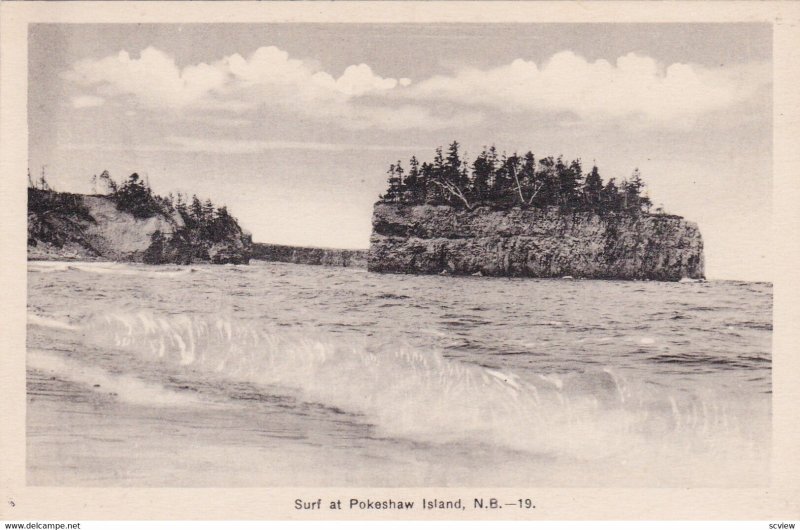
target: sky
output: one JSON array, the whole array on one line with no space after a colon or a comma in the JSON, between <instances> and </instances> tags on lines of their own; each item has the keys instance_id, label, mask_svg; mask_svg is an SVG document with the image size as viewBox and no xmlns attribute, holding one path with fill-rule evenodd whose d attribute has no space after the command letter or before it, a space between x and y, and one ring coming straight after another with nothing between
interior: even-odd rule
<instances>
[{"instance_id":1,"label":"sky","mask_svg":"<svg viewBox=\"0 0 800 530\"><path fill-rule=\"evenodd\" d=\"M435 148L457 140L473 158L486 144L507 152L532 150L539 159L549 155L581 158L586 169L596 163L603 178L624 179L639 167L654 205L698 223L704 239L707 277L722 279L771 280L772 150L772 34L767 24L425 24L73 24L37 24L29 26L29 163L34 176L44 168L51 186L62 191L91 192L91 177L106 169L119 181L135 171L146 176L155 192L194 194L225 205L258 242L349 248L368 248L373 204L384 189L388 164L414 156L430 161Z\"/></svg>"}]
</instances>

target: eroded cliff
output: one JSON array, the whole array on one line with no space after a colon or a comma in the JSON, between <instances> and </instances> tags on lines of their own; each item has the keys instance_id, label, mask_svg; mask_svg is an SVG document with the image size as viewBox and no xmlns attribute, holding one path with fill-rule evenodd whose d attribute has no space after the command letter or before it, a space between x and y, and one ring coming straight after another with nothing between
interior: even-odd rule
<instances>
[{"instance_id":1,"label":"eroded cliff","mask_svg":"<svg viewBox=\"0 0 800 530\"><path fill-rule=\"evenodd\" d=\"M252 242L236 223L229 223L221 233L204 236L188 229L182 217L176 212L161 212L142 218L120 210L112 199L106 196L94 196L41 190L28 188L28 260L101 260L154 263L180 263L184 264L200 262L223 263L248 263Z\"/></svg>"},{"instance_id":2,"label":"eroded cliff","mask_svg":"<svg viewBox=\"0 0 800 530\"><path fill-rule=\"evenodd\" d=\"M513 209L500 211L483 208L468 211L447 206L411 206L396 204L376 203L373 215L373 228L367 270L378 272L425 274L476 274L496 276L557 277L569 276L580 278L677 281L683 278L704 278L703 242L697 225L676 216L640 214L610 214L601 216L590 212L560 212L555 209Z\"/></svg>"}]
</instances>

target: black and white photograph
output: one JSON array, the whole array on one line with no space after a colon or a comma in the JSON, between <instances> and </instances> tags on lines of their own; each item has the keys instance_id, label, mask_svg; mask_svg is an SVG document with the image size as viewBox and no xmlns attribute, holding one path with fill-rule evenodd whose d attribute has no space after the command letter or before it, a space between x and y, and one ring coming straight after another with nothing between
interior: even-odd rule
<instances>
[{"instance_id":1,"label":"black and white photograph","mask_svg":"<svg viewBox=\"0 0 800 530\"><path fill-rule=\"evenodd\" d=\"M27 25L27 175L2 175L27 189L24 481L28 488L188 488L769 488L773 471L773 262L781 258L774 243L774 25L755 22L472 22L224 22L33 22ZM477 499L392 495L390 490L373 490L364 507L396 513L406 507L469 518ZM316 498L298 498L286 511L317 510ZM534 508L532 499L509 498L506 510Z\"/></svg>"}]
</instances>

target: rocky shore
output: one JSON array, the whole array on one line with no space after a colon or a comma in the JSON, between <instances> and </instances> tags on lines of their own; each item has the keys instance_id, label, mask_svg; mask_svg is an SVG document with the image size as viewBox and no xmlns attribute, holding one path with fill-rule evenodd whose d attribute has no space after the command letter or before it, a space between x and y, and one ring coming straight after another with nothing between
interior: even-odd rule
<instances>
[{"instance_id":1,"label":"rocky shore","mask_svg":"<svg viewBox=\"0 0 800 530\"><path fill-rule=\"evenodd\" d=\"M563 277L607 279L677 281L684 278L699 279L704 277L703 241L696 224L674 215L618 214L599 215L591 212L562 212L555 208L494 210L484 207L469 211L448 206L414 205L376 203L373 215L373 226L367 269L374 272L534 277Z\"/></svg>"}]
</instances>

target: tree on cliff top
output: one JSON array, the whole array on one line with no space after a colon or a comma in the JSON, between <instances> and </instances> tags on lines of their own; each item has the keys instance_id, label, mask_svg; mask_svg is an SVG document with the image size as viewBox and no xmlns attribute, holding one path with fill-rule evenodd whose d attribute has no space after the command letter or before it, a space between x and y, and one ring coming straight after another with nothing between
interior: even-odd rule
<instances>
[{"instance_id":1,"label":"tree on cliff top","mask_svg":"<svg viewBox=\"0 0 800 530\"><path fill-rule=\"evenodd\" d=\"M471 163L460 152L460 144L454 140L448 147L446 156L441 147L436 148L433 161L421 163L413 156L409 165L411 169L406 178L399 161L391 165L388 172L388 190L379 198L382 203L447 205L470 210L478 206L486 206L497 209L505 209L515 207L557 208L570 211L592 211L599 214L624 213L635 215L650 209L653 203L643 192L645 185L638 169L619 188L612 178L605 186L596 165L585 175L579 158L568 162L561 157L544 157L537 162L531 150L520 156L516 153L499 155L495 146L485 147Z\"/></svg>"},{"instance_id":2,"label":"tree on cliff top","mask_svg":"<svg viewBox=\"0 0 800 530\"><path fill-rule=\"evenodd\" d=\"M645 187L645 184L641 177L639 169L635 168L629 180L627 180L623 190L625 197L625 201L627 209L636 211L641 210L649 210L653 204L646 195L642 195Z\"/></svg>"},{"instance_id":3,"label":"tree on cliff top","mask_svg":"<svg viewBox=\"0 0 800 530\"><path fill-rule=\"evenodd\" d=\"M164 212L159 200L152 193L151 189L142 181L137 173L133 173L128 178L111 196L120 211L124 211L130 213L138 218L148 218Z\"/></svg>"},{"instance_id":4,"label":"tree on cliff top","mask_svg":"<svg viewBox=\"0 0 800 530\"><path fill-rule=\"evenodd\" d=\"M589 209L596 210L600 206L603 189L603 181L595 164L586 176L583 186L583 192L584 202Z\"/></svg>"},{"instance_id":5,"label":"tree on cliff top","mask_svg":"<svg viewBox=\"0 0 800 530\"><path fill-rule=\"evenodd\" d=\"M141 179L137 173L133 173L118 187L106 170L100 176L100 181L106 183L112 192L107 196L116 203L118 210L128 212L138 218L147 218L159 215L169 218L176 214L183 220L183 227L176 227L172 237L172 244L185 247L184 251L199 259L208 259L207 251L211 244L223 242L244 237L241 227L225 206L217 208L210 199L201 200L197 195L192 195L191 203L187 205L185 195L179 192L175 198L171 193L165 198L154 193L147 182ZM151 240L153 262L157 262L155 256L161 256L161 247L165 248L169 242L164 234L160 233Z\"/></svg>"}]
</instances>

